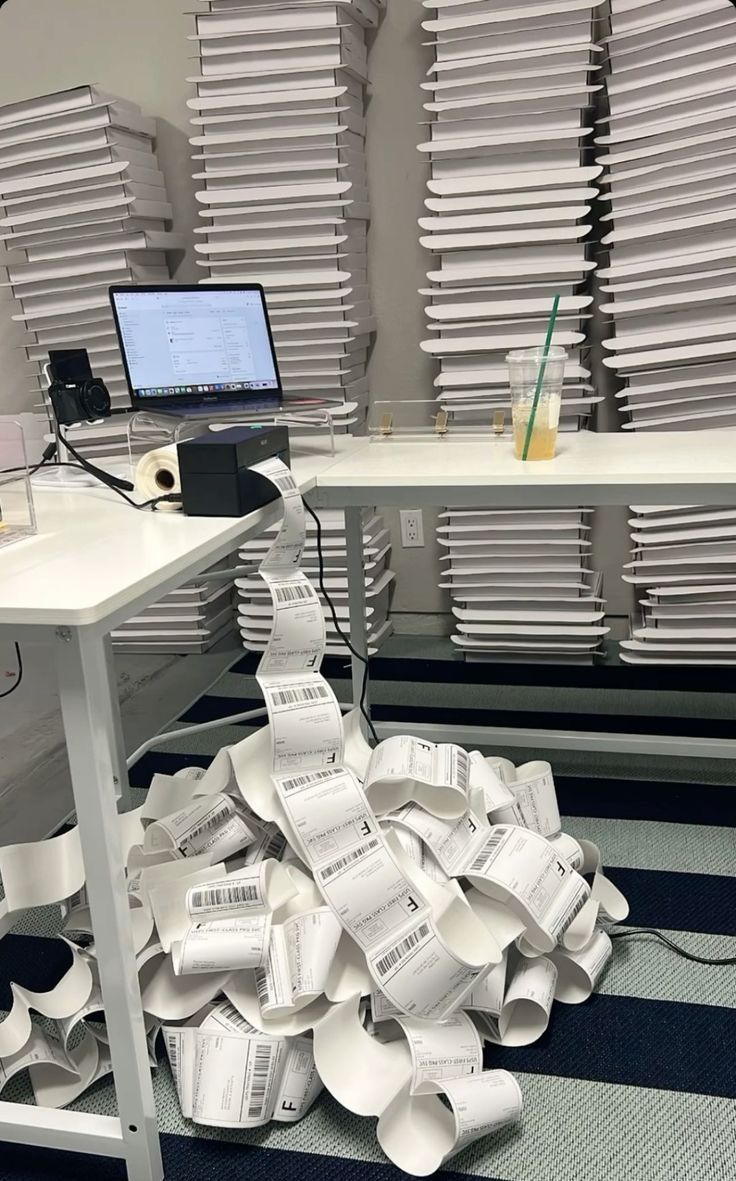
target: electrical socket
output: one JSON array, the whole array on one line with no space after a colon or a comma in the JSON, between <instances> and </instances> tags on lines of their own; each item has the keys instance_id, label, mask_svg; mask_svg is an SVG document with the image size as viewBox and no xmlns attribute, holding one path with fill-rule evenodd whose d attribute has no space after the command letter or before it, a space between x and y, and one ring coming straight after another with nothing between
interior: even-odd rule
<instances>
[{"instance_id":1,"label":"electrical socket","mask_svg":"<svg viewBox=\"0 0 736 1181\"><path fill-rule=\"evenodd\" d=\"M423 512L418 509L400 510L401 538L403 548L424 548Z\"/></svg>"}]
</instances>

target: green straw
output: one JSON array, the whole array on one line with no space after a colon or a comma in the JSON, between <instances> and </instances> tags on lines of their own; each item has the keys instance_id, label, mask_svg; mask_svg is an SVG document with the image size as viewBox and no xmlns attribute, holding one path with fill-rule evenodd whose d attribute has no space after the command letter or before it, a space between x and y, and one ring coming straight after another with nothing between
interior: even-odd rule
<instances>
[{"instance_id":1,"label":"green straw","mask_svg":"<svg viewBox=\"0 0 736 1181\"><path fill-rule=\"evenodd\" d=\"M547 329L543 355L537 377L535 391L522 452L522 459L526 461L533 432L538 405L545 373L550 344L553 333L561 295L557 294L554 298Z\"/></svg>"}]
</instances>

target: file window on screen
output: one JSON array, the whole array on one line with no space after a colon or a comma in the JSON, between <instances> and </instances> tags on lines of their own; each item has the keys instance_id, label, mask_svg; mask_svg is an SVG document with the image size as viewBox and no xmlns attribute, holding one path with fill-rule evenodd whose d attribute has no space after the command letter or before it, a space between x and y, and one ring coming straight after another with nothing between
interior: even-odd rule
<instances>
[{"instance_id":1,"label":"file window on screen","mask_svg":"<svg viewBox=\"0 0 736 1181\"><path fill-rule=\"evenodd\" d=\"M154 398L219 393L278 390L279 382L274 363L266 312L261 292L245 290L172 290L156 291L134 290L114 293L121 344L125 355L132 391L136 398Z\"/></svg>"}]
</instances>

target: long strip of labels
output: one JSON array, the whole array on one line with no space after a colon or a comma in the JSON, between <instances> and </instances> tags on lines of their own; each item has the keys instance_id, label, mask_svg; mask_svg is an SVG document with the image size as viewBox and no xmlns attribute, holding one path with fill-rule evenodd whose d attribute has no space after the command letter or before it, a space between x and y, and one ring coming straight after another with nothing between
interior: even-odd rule
<instances>
[{"instance_id":1,"label":"long strip of labels","mask_svg":"<svg viewBox=\"0 0 736 1181\"><path fill-rule=\"evenodd\" d=\"M288 469L276 459L258 465L283 498L283 525L259 571L273 599L273 630L257 674L270 724L220 752L209 767L154 777L143 806L119 818L134 941L152 1065L161 1033L184 1116L201 1125L239 1129L302 1119L325 1087L349 1111L377 1119L377 1140L389 1160L409 1174L427 1176L473 1141L521 1118L523 1092L513 1075L493 1066L495 1046L525 1046L545 1034L554 1003L577 1004L589 998L613 951L606 927L627 917L627 901L603 872L598 847L562 832L552 772L544 761L515 767L510 761L406 736L391 737L371 750L355 710L343 715L332 689L319 671L325 644L324 618L317 595L299 567L305 536L304 504ZM0 1025L0 1088L27 1068L37 1103L54 1107L70 1103L111 1069L79 840L74 829L47 842L0 848L0 873L10 911L62 902L72 965L52 991L39 994L14 986L14 1007Z\"/></svg>"}]
</instances>

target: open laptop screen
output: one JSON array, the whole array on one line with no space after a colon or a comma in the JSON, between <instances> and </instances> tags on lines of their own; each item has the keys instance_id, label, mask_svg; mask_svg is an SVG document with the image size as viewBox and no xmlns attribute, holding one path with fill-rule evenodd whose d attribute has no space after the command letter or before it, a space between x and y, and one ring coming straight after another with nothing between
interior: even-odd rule
<instances>
[{"instance_id":1,"label":"open laptop screen","mask_svg":"<svg viewBox=\"0 0 736 1181\"><path fill-rule=\"evenodd\" d=\"M136 409L222 404L251 401L281 403L282 391L263 289L255 285L158 286L111 286L110 296L132 403Z\"/></svg>"}]
</instances>

